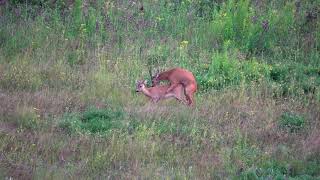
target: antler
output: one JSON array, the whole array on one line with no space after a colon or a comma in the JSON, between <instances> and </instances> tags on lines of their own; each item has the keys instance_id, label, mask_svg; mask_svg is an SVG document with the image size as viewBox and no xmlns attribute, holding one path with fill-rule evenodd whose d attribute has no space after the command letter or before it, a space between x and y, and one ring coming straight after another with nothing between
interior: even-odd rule
<instances>
[{"instance_id":1,"label":"antler","mask_svg":"<svg viewBox=\"0 0 320 180\"><path fill-rule=\"evenodd\" d=\"M151 68L149 68L149 73L151 81L153 77Z\"/></svg>"}]
</instances>

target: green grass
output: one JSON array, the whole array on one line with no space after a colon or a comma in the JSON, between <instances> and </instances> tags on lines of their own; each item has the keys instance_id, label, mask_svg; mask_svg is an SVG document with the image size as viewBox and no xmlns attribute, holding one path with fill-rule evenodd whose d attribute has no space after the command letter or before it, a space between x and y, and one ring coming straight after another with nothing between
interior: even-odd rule
<instances>
[{"instance_id":1,"label":"green grass","mask_svg":"<svg viewBox=\"0 0 320 180\"><path fill-rule=\"evenodd\" d=\"M102 110L94 109L93 110L92 108L87 110L81 114L74 113L68 114L65 115L62 122L61 121L60 126L64 129L69 132L73 132L99 134L106 134L110 131L114 129L118 129L122 128L123 124L121 121L121 117L123 116L121 111Z\"/></svg>"},{"instance_id":2,"label":"green grass","mask_svg":"<svg viewBox=\"0 0 320 180\"><path fill-rule=\"evenodd\" d=\"M319 1L280 1L276 0L256 2L247 0L201 1L188 0L174 1L115 1L59 0L54 3L50 1L27 1L14 0L0 6L0 175L7 179L71 179L75 178L118 179L224 179L320 179L320 154L319 150L320 74L319 47L320 37L318 7ZM142 94L135 92L135 82L139 79L149 79L149 70L165 70L173 67L181 67L190 70L196 77L198 84L194 108L187 107L173 100L165 100L155 104L150 103Z\"/></svg>"},{"instance_id":3,"label":"green grass","mask_svg":"<svg viewBox=\"0 0 320 180\"><path fill-rule=\"evenodd\" d=\"M279 121L279 126L282 128L286 129L291 132L295 132L299 130L304 128L305 125L305 121L303 117L299 115L294 114L286 112L287 113L282 114Z\"/></svg>"}]
</instances>

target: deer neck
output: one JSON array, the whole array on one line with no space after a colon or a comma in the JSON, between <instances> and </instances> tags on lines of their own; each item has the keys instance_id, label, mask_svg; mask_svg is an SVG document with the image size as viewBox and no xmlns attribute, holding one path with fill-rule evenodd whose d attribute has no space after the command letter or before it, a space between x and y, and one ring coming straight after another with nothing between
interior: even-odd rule
<instances>
[{"instance_id":1,"label":"deer neck","mask_svg":"<svg viewBox=\"0 0 320 180\"><path fill-rule=\"evenodd\" d=\"M147 88L143 88L142 90L143 94L150 98L152 98L153 97L149 89Z\"/></svg>"}]
</instances>

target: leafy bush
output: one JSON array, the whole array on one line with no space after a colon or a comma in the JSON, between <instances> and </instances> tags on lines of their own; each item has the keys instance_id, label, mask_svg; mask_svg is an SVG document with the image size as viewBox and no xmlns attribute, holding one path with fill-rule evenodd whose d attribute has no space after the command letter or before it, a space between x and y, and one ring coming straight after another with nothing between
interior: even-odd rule
<instances>
[{"instance_id":1,"label":"leafy bush","mask_svg":"<svg viewBox=\"0 0 320 180\"><path fill-rule=\"evenodd\" d=\"M74 113L66 114L63 119L64 120L60 123L60 127L67 130L69 132L80 132L97 134L106 133L113 130L114 129L121 129L123 126L123 122L121 121L124 115L122 111L118 110L102 109L88 108L85 112L81 113Z\"/></svg>"},{"instance_id":2,"label":"leafy bush","mask_svg":"<svg viewBox=\"0 0 320 180\"><path fill-rule=\"evenodd\" d=\"M225 41L231 41L233 45L248 54L260 54L265 52L270 53L280 53L273 47L278 47L282 50L286 49L286 47L294 47L296 44L297 38L291 38L298 33L295 21L294 3L290 2L284 4L284 7L279 10L272 8L266 9L262 14L259 10L255 9L253 4L248 0L242 0L238 1L232 0L227 1L217 8L213 8L213 17L209 28L212 32L211 37L207 38L207 41L211 41L211 39L216 39L216 41L220 43L220 47Z\"/></svg>"},{"instance_id":3,"label":"leafy bush","mask_svg":"<svg viewBox=\"0 0 320 180\"><path fill-rule=\"evenodd\" d=\"M268 79L270 74L271 66L268 65L263 63L259 63L258 61L253 59L252 61L246 61L242 63L240 67L243 72L244 77L246 82L251 82L255 81L256 82L260 82L265 79Z\"/></svg>"},{"instance_id":4,"label":"leafy bush","mask_svg":"<svg viewBox=\"0 0 320 180\"><path fill-rule=\"evenodd\" d=\"M207 73L202 76L198 76L200 77L199 81L203 88L206 89L212 88L217 89L221 89L225 87L229 86L233 84L238 84L240 79L237 72L238 68L238 63L235 59L230 60L227 53L219 54L221 53L215 53L212 58L212 62L209 66Z\"/></svg>"},{"instance_id":5,"label":"leafy bush","mask_svg":"<svg viewBox=\"0 0 320 180\"><path fill-rule=\"evenodd\" d=\"M268 178L275 179L284 179L289 176L289 179L318 179L319 173L319 165L317 162L313 161L309 161L295 160L286 162L274 160L267 160L262 162L262 164L258 167L253 167L249 168L241 173L240 175L240 179L264 179Z\"/></svg>"},{"instance_id":6,"label":"leafy bush","mask_svg":"<svg viewBox=\"0 0 320 180\"><path fill-rule=\"evenodd\" d=\"M214 53L211 64L208 65L207 69L203 72L198 74L197 78L200 83L202 88L205 90L211 89L215 89L219 90L228 87L238 85L242 82L245 82L249 84L252 82L259 82L268 79L270 72L270 67L266 64L260 63L254 59L247 61L242 62L238 60L234 57L229 57L228 53Z\"/></svg>"},{"instance_id":7,"label":"leafy bush","mask_svg":"<svg viewBox=\"0 0 320 180\"><path fill-rule=\"evenodd\" d=\"M287 80L288 79L289 71L289 67L287 66L281 66L277 64L275 64L272 68L270 72L270 76L271 80L278 82L283 82Z\"/></svg>"},{"instance_id":8,"label":"leafy bush","mask_svg":"<svg viewBox=\"0 0 320 180\"><path fill-rule=\"evenodd\" d=\"M246 0L237 1L231 0L222 5L220 9L216 9L213 14L213 18L212 22L211 29L215 38L218 38L220 42L231 41L237 47L249 52L257 51L261 51L268 47L269 43L269 38L268 40L265 34L266 30L261 24L264 20L257 19L251 6L250 1ZM256 19L252 20L252 18L256 18Z\"/></svg>"},{"instance_id":9,"label":"leafy bush","mask_svg":"<svg viewBox=\"0 0 320 180\"><path fill-rule=\"evenodd\" d=\"M273 89L275 96L295 96L299 95L312 94L316 96L319 92L320 80L319 71L320 73L320 68L316 67L308 66L299 63L295 64L283 64L279 63L270 65L260 62L254 58L246 61L240 60L232 54L226 51L221 53L217 52L213 53L211 64L205 64L200 66L196 76L201 88L205 91L211 89L221 90L228 87L240 85L242 81L247 84L254 82L268 81L272 86L278 87Z\"/></svg>"},{"instance_id":10,"label":"leafy bush","mask_svg":"<svg viewBox=\"0 0 320 180\"><path fill-rule=\"evenodd\" d=\"M299 115L287 112L286 112L282 114L279 120L279 126L282 128L286 129L290 132L297 132L299 130L303 129L305 126L305 121L304 117L303 117Z\"/></svg>"},{"instance_id":11,"label":"leafy bush","mask_svg":"<svg viewBox=\"0 0 320 180\"><path fill-rule=\"evenodd\" d=\"M293 95L310 94L316 94L318 90L320 89L316 88L320 86L320 77L318 73L320 69L316 67L306 66L302 64L274 64L271 69L270 74L270 80L275 83L281 86L280 93L284 96Z\"/></svg>"}]
</instances>

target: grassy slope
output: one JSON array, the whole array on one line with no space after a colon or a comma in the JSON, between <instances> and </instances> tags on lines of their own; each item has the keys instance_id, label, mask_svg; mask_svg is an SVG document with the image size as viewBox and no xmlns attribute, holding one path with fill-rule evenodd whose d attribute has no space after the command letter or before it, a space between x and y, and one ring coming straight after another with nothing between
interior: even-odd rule
<instances>
[{"instance_id":1,"label":"grassy slope","mask_svg":"<svg viewBox=\"0 0 320 180\"><path fill-rule=\"evenodd\" d=\"M302 3L299 7L293 3L284 3L277 1L253 4L243 1L237 4L230 0L223 5L218 3L220 9L205 11L210 4L203 4L197 1L184 1L180 4L144 1L144 11L139 10L141 3L133 1L97 1L91 4L86 1L76 0L69 10L61 3L57 3L55 8L33 6L24 4L16 6L0 6L0 165L0 175L5 177L58 179L75 177L92 178L187 178L196 179L241 178L246 179L287 177L313 179L320 176L319 143L320 98L319 23L305 14L318 12L317 3ZM189 69L196 75L199 85L199 90L196 96L196 107L192 110L172 100L165 101L155 105L149 104L143 96L134 92L135 80L148 78L148 67L166 69L175 65Z\"/></svg>"}]
</instances>

